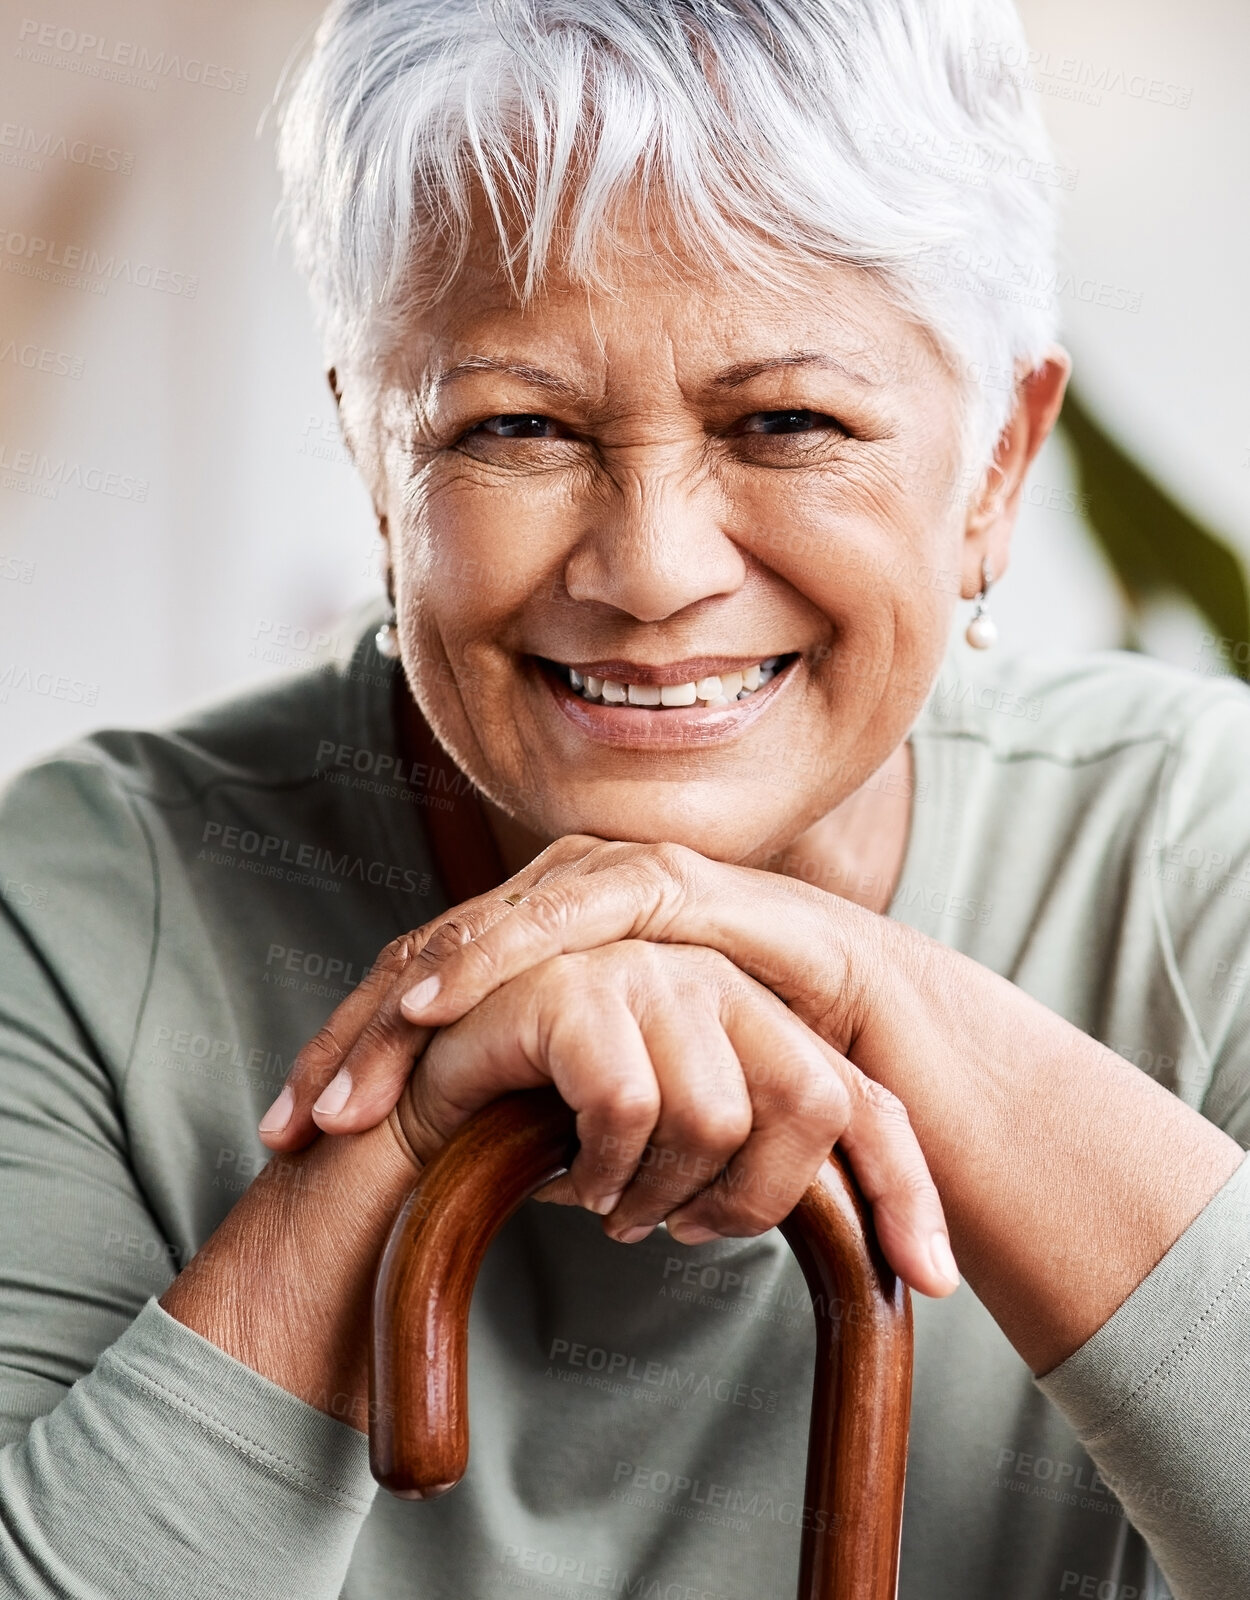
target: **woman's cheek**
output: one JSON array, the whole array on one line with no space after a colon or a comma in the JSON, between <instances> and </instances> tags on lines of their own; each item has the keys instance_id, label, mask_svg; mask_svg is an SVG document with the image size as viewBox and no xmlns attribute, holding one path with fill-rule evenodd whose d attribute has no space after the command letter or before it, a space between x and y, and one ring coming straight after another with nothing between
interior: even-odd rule
<instances>
[{"instance_id":1,"label":"woman's cheek","mask_svg":"<svg viewBox=\"0 0 1250 1600\"><path fill-rule=\"evenodd\" d=\"M421 515L432 578L449 595L465 584L481 586L483 600L493 600L501 610L515 609L534 596L564 548L571 520L569 488L558 480L562 475L500 471L470 461L433 479L424 492Z\"/></svg>"},{"instance_id":2,"label":"woman's cheek","mask_svg":"<svg viewBox=\"0 0 1250 1600\"><path fill-rule=\"evenodd\" d=\"M516 573L507 558L508 542L503 533L491 528L489 511L476 496L467 506L463 496L439 486L426 496L421 513L405 527L401 557L395 563L396 598L405 669L412 692L428 722L462 767L480 781L484 777L483 752L491 752L489 767L513 744L509 698L513 666L510 655L498 645L517 606Z\"/></svg>"}]
</instances>

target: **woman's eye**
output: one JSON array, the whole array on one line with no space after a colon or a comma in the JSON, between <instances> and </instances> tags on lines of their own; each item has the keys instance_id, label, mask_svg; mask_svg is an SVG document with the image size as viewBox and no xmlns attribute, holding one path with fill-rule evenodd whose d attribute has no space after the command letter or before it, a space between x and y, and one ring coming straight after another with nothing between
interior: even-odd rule
<instances>
[{"instance_id":1,"label":"woman's eye","mask_svg":"<svg viewBox=\"0 0 1250 1600\"><path fill-rule=\"evenodd\" d=\"M841 431L834 419L824 414L804 409L793 409L761 412L748 416L739 426L738 432L755 434L786 434L807 433L829 429Z\"/></svg>"},{"instance_id":2,"label":"woman's eye","mask_svg":"<svg viewBox=\"0 0 1250 1600\"><path fill-rule=\"evenodd\" d=\"M549 418L533 414L501 414L478 423L470 432L508 439L532 439L561 437L561 431L556 423Z\"/></svg>"}]
</instances>

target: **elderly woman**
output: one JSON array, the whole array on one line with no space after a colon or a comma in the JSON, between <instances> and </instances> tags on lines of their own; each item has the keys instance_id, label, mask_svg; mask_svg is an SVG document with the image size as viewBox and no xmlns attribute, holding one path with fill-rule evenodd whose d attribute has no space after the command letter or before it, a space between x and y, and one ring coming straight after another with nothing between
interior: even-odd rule
<instances>
[{"instance_id":1,"label":"elderly woman","mask_svg":"<svg viewBox=\"0 0 1250 1600\"><path fill-rule=\"evenodd\" d=\"M798 1267L775 1230L836 1144L859 1178L888 1260L916 1291L916 1375L900 1588L908 1600L1232 1600L1250 1593L1250 1165L1250 1044L1240 1008L1250 875L1250 704L1243 690L1119 655L1065 667L971 654L958 599L979 600L969 643L993 642L986 591L1003 572L1024 477L1059 410L1069 362L1053 341L1046 148L1034 110L991 63L1019 34L1003 0L338 0L289 95L280 147L291 230L318 304L346 437L377 504L393 610L341 663L148 734L103 733L20 776L3 802L1 1573L12 1596L491 1597L512 1591L748 1600L794 1593L815 1323ZM472 1110L508 1091L552 1082L577 1114L580 1153L492 1249L474 1305L474 1461L462 1487L430 1506L375 1496L366 1451L368 1292L382 1240L416 1173Z\"/></svg>"}]
</instances>

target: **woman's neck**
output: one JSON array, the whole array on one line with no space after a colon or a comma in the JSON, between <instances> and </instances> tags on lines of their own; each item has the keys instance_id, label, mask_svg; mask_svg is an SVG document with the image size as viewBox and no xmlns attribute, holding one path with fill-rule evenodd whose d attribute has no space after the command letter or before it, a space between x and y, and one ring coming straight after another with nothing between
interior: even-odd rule
<instances>
[{"instance_id":1,"label":"woman's neck","mask_svg":"<svg viewBox=\"0 0 1250 1600\"><path fill-rule=\"evenodd\" d=\"M913 775L911 746L905 741L858 790L765 863L767 869L811 883L879 913L887 912L902 873L911 826Z\"/></svg>"}]
</instances>

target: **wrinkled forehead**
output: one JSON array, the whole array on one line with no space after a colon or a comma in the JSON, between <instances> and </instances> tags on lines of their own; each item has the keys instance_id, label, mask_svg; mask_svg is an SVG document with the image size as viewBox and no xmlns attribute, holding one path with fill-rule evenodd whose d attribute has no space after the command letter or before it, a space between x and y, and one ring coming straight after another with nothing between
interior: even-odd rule
<instances>
[{"instance_id":1,"label":"wrinkled forehead","mask_svg":"<svg viewBox=\"0 0 1250 1600\"><path fill-rule=\"evenodd\" d=\"M730 384L768 366L836 365L857 384L875 387L933 381L950 367L944 352L926 325L899 307L882 277L871 267L808 259L777 246L771 275L752 262L714 266L688 259L670 237L636 217L609 242L592 277L554 254L530 292L521 291L507 270L506 245L492 217L478 217L472 247L436 298L413 297L393 325L385 360L387 385L432 399L441 388L472 372L507 372L557 389L560 372L605 385L613 372L666 350L686 372Z\"/></svg>"}]
</instances>

